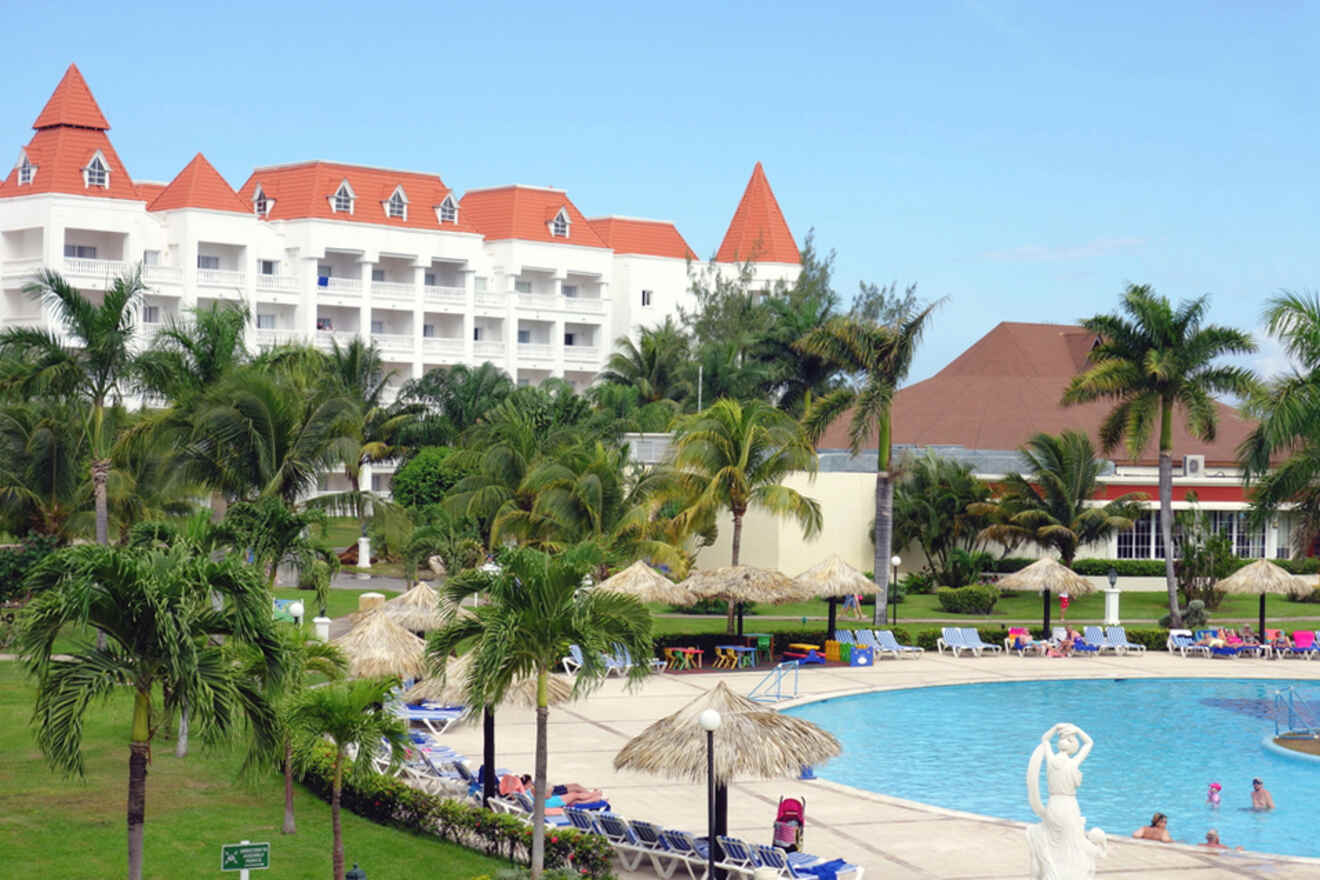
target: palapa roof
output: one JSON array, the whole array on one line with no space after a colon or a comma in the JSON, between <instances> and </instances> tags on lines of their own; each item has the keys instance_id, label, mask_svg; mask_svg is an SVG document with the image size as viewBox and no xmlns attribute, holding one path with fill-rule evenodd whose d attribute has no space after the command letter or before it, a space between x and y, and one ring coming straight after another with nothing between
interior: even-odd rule
<instances>
[{"instance_id":1,"label":"palapa roof","mask_svg":"<svg viewBox=\"0 0 1320 880\"><path fill-rule=\"evenodd\" d=\"M1043 558L1020 570L1001 578L997 583L999 588L1035 592L1047 590L1057 593L1065 593L1071 596L1085 595L1094 592L1095 588L1091 581L1076 573L1053 558Z\"/></svg>"},{"instance_id":2,"label":"palapa roof","mask_svg":"<svg viewBox=\"0 0 1320 880\"><path fill-rule=\"evenodd\" d=\"M657 721L627 743L614 759L614 768L635 770L671 778L701 781L706 777L706 732L698 721L702 712L712 707L721 713L722 724L713 737L715 777L724 783L734 778L775 778L797 775L803 766L820 764L841 754L841 745L834 736L809 721L771 711L731 691L723 682L677 711Z\"/></svg>"},{"instance_id":3,"label":"palapa roof","mask_svg":"<svg viewBox=\"0 0 1320 880\"><path fill-rule=\"evenodd\" d=\"M1241 594L1270 594L1287 595L1298 589L1303 583L1281 567L1267 559L1259 559L1244 566L1229 576L1215 582L1215 589Z\"/></svg>"},{"instance_id":4,"label":"palapa roof","mask_svg":"<svg viewBox=\"0 0 1320 880\"><path fill-rule=\"evenodd\" d=\"M846 562L835 553L826 559L798 575L793 581L801 599L807 599L863 593L874 590L876 585L861 572Z\"/></svg>"},{"instance_id":5,"label":"palapa roof","mask_svg":"<svg viewBox=\"0 0 1320 880\"><path fill-rule=\"evenodd\" d=\"M355 677L397 676L403 678L415 678L424 673L424 641L400 625L381 609L375 609L358 623L350 632L331 642L344 651L349 660L348 676Z\"/></svg>"},{"instance_id":6,"label":"palapa roof","mask_svg":"<svg viewBox=\"0 0 1320 880\"><path fill-rule=\"evenodd\" d=\"M678 605L691 604L695 599L686 588L673 582L642 560L639 560L598 584L596 589L624 594L635 598L644 603L668 603Z\"/></svg>"},{"instance_id":7,"label":"palapa roof","mask_svg":"<svg viewBox=\"0 0 1320 880\"><path fill-rule=\"evenodd\" d=\"M471 664L471 654L465 654L447 661L444 676L435 675L418 682L403 695L405 701L412 703L426 701L449 705L461 705L467 702L467 681ZM513 682L507 690L501 705L514 705L535 708L537 684L535 676L525 676ZM574 696L574 687L564 676L552 674L548 678L548 701L552 705L570 701Z\"/></svg>"},{"instance_id":8,"label":"palapa roof","mask_svg":"<svg viewBox=\"0 0 1320 880\"><path fill-rule=\"evenodd\" d=\"M696 599L715 599L737 602L779 603L797 601L794 582L781 572L744 565L698 570L677 586L689 592Z\"/></svg>"}]
</instances>

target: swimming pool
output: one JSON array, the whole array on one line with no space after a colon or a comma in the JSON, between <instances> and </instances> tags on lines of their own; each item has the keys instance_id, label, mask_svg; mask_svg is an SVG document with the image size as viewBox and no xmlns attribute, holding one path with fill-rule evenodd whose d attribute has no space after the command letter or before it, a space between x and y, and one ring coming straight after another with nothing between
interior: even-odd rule
<instances>
[{"instance_id":1,"label":"swimming pool","mask_svg":"<svg viewBox=\"0 0 1320 880\"><path fill-rule=\"evenodd\" d=\"M1272 711L1274 691L1295 683L1313 700L1320 696L1320 687L1286 680L1120 679L975 684L899 690L836 698L785 710L829 729L843 743L843 757L815 769L818 776L871 791L980 814L1033 822L1024 779L1030 754L1045 730L1060 720L1075 723L1095 739L1094 749L1084 764L1079 800L1089 828L1095 824L1114 836L1129 836L1158 810L1169 815L1169 832L1179 842L1200 843L1207 829L1217 828L1224 843L1251 850L1320 857L1315 818L1320 789L1320 762L1277 755L1261 745L1274 731ZM1278 808L1269 814L1249 811L1251 778L1262 777ZM1215 810L1205 802L1211 781L1222 783L1222 805Z\"/></svg>"}]
</instances>

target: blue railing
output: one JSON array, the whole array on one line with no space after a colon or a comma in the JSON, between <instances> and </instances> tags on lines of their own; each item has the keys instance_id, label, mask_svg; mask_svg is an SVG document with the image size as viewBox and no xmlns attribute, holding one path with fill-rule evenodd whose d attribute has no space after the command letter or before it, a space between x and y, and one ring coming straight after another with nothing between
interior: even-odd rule
<instances>
[{"instance_id":1,"label":"blue railing","mask_svg":"<svg viewBox=\"0 0 1320 880\"><path fill-rule=\"evenodd\" d=\"M755 702L763 702L770 703L795 698L798 694L798 675L799 663L795 660L780 663L748 693L748 698ZM791 671L791 693L785 693L785 685Z\"/></svg>"},{"instance_id":2,"label":"blue railing","mask_svg":"<svg viewBox=\"0 0 1320 880\"><path fill-rule=\"evenodd\" d=\"M1308 736L1320 730L1316 723L1310 706L1305 698L1299 699L1296 685L1274 692L1274 709L1275 737L1291 734L1296 734ZM1281 720L1286 718L1286 724L1281 725Z\"/></svg>"}]
</instances>

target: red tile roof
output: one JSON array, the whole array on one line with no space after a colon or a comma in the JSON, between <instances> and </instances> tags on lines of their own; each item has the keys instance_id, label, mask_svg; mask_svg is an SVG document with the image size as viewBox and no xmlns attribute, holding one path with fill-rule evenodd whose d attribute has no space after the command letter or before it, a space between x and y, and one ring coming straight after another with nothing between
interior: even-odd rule
<instances>
[{"instance_id":1,"label":"red tile roof","mask_svg":"<svg viewBox=\"0 0 1320 880\"><path fill-rule=\"evenodd\" d=\"M23 152L37 168L31 184L18 185L18 171L23 158L12 168L0 190L0 197L17 197L45 193L56 193L138 200L143 200L104 131L75 127L57 126L37 131ZM97 152L101 152L109 174L109 187L85 186L82 171Z\"/></svg>"},{"instance_id":2,"label":"red tile roof","mask_svg":"<svg viewBox=\"0 0 1320 880\"><path fill-rule=\"evenodd\" d=\"M761 163L757 162L745 191L715 258L716 262L730 263L747 261L797 264L801 262L800 253L767 179Z\"/></svg>"},{"instance_id":3,"label":"red tile roof","mask_svg":"<svg viewBox=\"0 0 1320 880\"><path fill-rule=\"evenodd\" d=\"M439 222L436 209L452 192L437 175L318 161L256 169L239 190L238 196L250 211L257 185L272 202L268 220L316 218L418 229L477 233L477 229L460 210L457 224ZM331 210L331 199L346 179L356 197L352 214ZM398 186L402 186L407 202L406 219L386 217L385 204Z\"/></svg>"},{"instance_id":4,"label":"red tile roof","mask_svg":"<svg viewBox=\"0 0 1320 880\"><path fill-rule=\"evenodd\" d=\"M110 127L76 65L72 63L33 125L33 129L40 129L58 126L71 126L105 131Z\"/></svg>"},{"instance_id":5,"label":"red tile roof","mask_svg":"<svg viewBox=\"0 0 1320 880\"><path fill-rule=\"evenodd\" d=\"M513 239L603 248L608 246L563 191L514 185L491 189L468 191L461 201L462 211L488 240ZM570 226L568 238L553 237L550 232L550 223L562 208L566 210Z\"/></svg>"},{"instance_id":6,"label":"red tile roof","mask_svg":"<svg viewBox=\"0 0 1320 880\"><path fill-rule=\"evenodd\" d=\"M893 406L893 443L919 445L959 445L972 450L1014 450L1036 432L1058 433L1067 429L1088 431L1099 449L1098 428L1114 404L1105 402L1065 407L1059 401L1071 378L1084 369L1096 335L1078 326L1004 322L994 328L933 377L899 390ZM1174 455L1205 454L1208 466L1222 467L1236 462L1236 449L1254 425L1225 404L1217 404L1218 428L1215 441L1206 443L1188 434L1182 410L1175 410ZM850 411L829 427L817 445L821 449L847 449ZM1158 448L1153 440L1134 463L1155 464L1158 460ZM1129 463L1124 446L1108 455ZM875 449L873 437L868 448Z\"/></svg>"},{"instance_id":7,"label":"red tile roof","mask_svg":"<svg viewBox=\"0 0 1320 880\"><path fill-rule=\"evenodd\" d=\"M199 152L180 172L168 186L148 204L147 211L165 211L186 208L197 208L246 214L252 212L252 204L242 202L223 178Z\"/></svg>"},{"instance_id":8,"label":"red tile roof","mask_svg":"<svg viewBox=\"0 0 1320 880\"><path fill-rule=\"evenodd\" d=\"M138 181L135 185L139 198L149 204L152 201L166 189L168 184L163 183Z\"/></svg>"},{"instance_id":9,"label":"red tile roof","mask_svg":"<svg viewBox=\"0 0 1320 880\"><path fill-rule=\"evenodd\" d=\"M697 259L694 253L673 224L666 221L656 221L613 216L588 220L593 229L607 246L620 254L639 254L682 259Z\"/></svg>"}]
</instances>

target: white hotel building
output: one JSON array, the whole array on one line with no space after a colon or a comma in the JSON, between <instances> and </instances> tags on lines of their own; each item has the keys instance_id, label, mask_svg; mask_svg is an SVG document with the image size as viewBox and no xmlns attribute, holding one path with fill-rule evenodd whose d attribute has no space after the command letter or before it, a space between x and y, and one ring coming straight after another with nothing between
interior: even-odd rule
<instances>
[{"instance_id":1,"label":"white hotel building","mask_svg":"<svg viewBox=\"0 0 1320 880\"><path fill-rule=\"evenodd\" d=\"M245 302L253 313L250 342L253 349L287 341L313 341L324 349L357 336L375 342L397 385L437 367L491 361L523 385L558 376L583 389L607 361L615 338L663 321L689 296L688 261L696 257L672 223L611 216L587 219L564 191L516 185L469 191L460 196L435 174L313 161L260 167L235 191L199 153L167 184L133 180L107 137L109 125L75 65L70 67L33 125L35 133L0 186L0 319L4 326L54 326L38 301L23 291L39 268L52 268L94 299L112 277L141 262L147 289L140 317L144 345L157 325L192 308L222 301ZM799 252L758 162L713 264L718 272L753 257L755 278L767 284L797 277Z\"/></svg>"}]
</instances>

